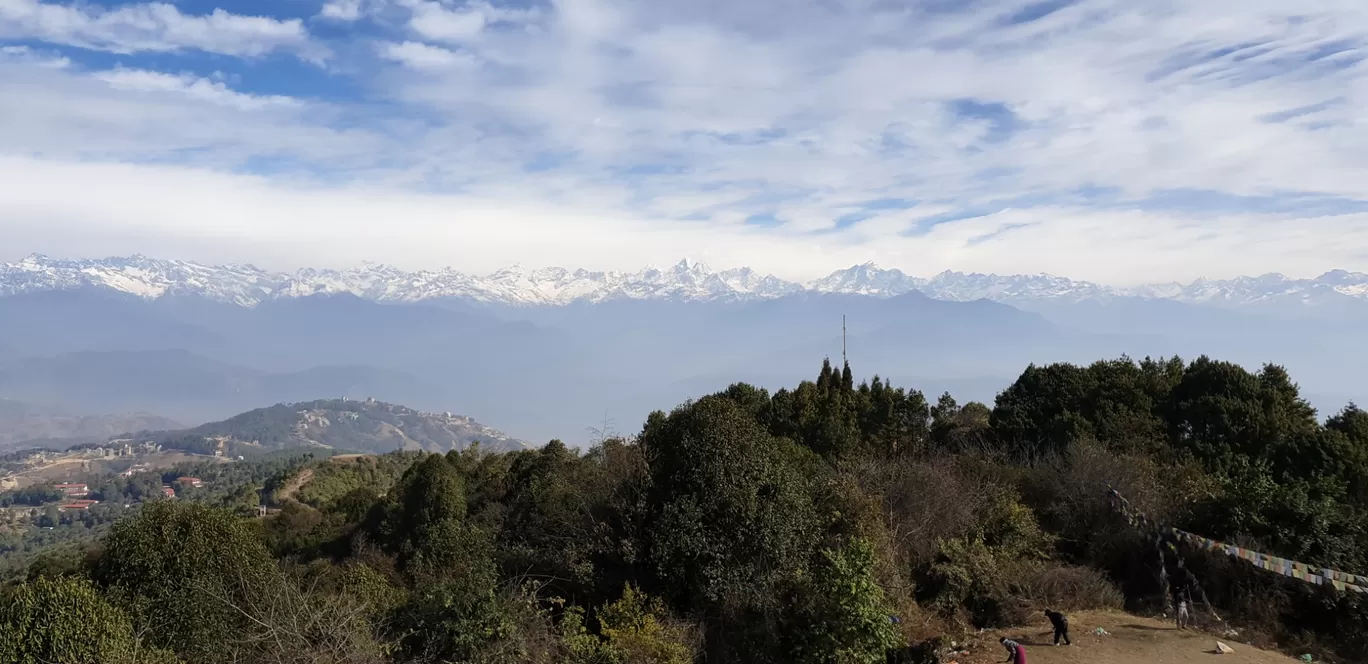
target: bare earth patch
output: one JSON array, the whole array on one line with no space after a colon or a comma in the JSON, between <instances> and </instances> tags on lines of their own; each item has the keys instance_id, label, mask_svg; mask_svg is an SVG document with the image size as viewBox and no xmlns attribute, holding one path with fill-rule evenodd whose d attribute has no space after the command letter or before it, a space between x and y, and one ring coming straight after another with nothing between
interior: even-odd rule
<instances>
[{"instance_id":1,"label":"bare earth patch","mask_svg":"<svg viewBox=\"0 0 1368 664\"><path fill-rule=\"evenodd\" d=\"M1029 664L1221 664L1225 663L1288 664L1298 661L1278 653L1266 651L1247 645L1237 638L1229 639L1198 631L1178 631L1172 622L1164 622L1120 613L1090 612L1070 615L1071 635L1075 645L1054 647L1052 630L1047 622L1027 627L983 632L974 636L970 654L956 658L959 664L977 664L1002 663L1006 658L1006 652L997 641L1004 635L1026 646ZM1214 654L1218 640L1234 648L1234 653L1221 655ZM1097 637L1094 630L1102 627L1110 635Z\"/></svg>"},{"instance_id":2,"label":"bare earth patch","mask_svg":"<svg viewBox=\"0 0 1368 664\"><path fill-rule=\"evenodd\" d=\"M290 499L305 485L313 479L314 473L313 468L306 468L289 480L280 490L278 496L278 500L281 504Z\"/></svg>"}]
</instances>

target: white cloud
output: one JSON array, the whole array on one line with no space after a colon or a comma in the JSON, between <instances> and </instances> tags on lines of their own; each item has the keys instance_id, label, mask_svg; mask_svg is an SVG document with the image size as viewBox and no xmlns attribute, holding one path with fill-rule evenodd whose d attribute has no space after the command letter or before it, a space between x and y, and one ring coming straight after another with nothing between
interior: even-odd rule
<instances>
[{"instance_id":1,"label":"white cloud","mask_svg":"<svg viewBox=\"0 0 1368 664\"><path fill-rule=\"evenodd\" d=\"M94 77L120 89L178 94L202 101L235 107L244 110L253 110L277 107L297 107L302 104L299 100L281 96L262 96L246 94L234 91L221 81L211 80L187 74L175 75L145 70L121 68L95 73Z\"/></svg>"},{"instance_id":2,"label":"white cloud","mask_svg":"<svg viewBox=\"0 0 1368 664\"><path fill-rule=\"evenodd\" d=\"M406 9L409 13L407 25L410 30L420 36L429 40L454 44L463 44L481 39L489 29L512 27L524 28L537 22L544 16L542 10L536 7L516 8L496 5L481 1L471 2L453 2L449 0L394 0L395 5Z\"/></svg>"},{"instance_id":3,"label":"white cloud","mask_svg":"<svg viewBox=\"0 0 1368 664\"><path fill-rule=\"evenodd\" d=\"M412 3L412 15L409 25L416 33L432 40L459 43L470 41L479 37L485 28L486 22L485 14L477 8L464 9L455 11L444 8L438 1L420 1Z\"/></svg>"},{"instance_id":4,"label":"white cloud","mask_svg":"<svg viewBox=\"0 0 1368 664\"><path fill-rule=\"evenodd\" d=\"M421 70L443 70L455 68L470 68L478 65L478 60L467 54L454 52L440 47L433 46L419 42L407 41L400 43L385 43L380 45L380 52L385 58L402 63L411 68Z\"/></svg>"},{"instance_id":5,"label":"white cloud","mask_svg":"<svg viewBox=\"0 0 1368 664\"><path fill-rule=\"evenodd\" d=\"M83 158L105 162L187 161L197 167L235 169L262 157L286 164L258 200L360 220L346 209L366 210L388 234L347 245L349 233L326 241L325 256L431 263L512 262L625 267L691 254L722 265L748 263L784 274L819 272L871 258L921 274L948 268L993 271L1046 271L1119 283L1278 270L1305 275L1336 267L1366 269L1368 244L1357 200L1368 201L1368 129L1357 110L1368 106L1368 3L1330 0L1295 7L1272 1L1083 0L1033 21L1008 21L1031 7L1029 0L991 0L932 11L925 3L702 1L688 3L558 0L539 10L512 10L500 3L404 0L359 4L333 0L324 18L374 17L360 33L331 42L342 61L334 74L366 97L304 107L255 104L248 84L232 90L209 78L144 72L142 89L119 89L21 63L0 66L0 146L11 154L46 154L68 168ZM253 210L287 244L318 230L308 219ZM51 33L75 44L111 14L67 8L77 24ZM375 187L378 202L357 203L346 188L313 189L314 180ZM493 223L553 241L523 245L501 231L473 227ZM207 190L235 192L246 184L197 172ZM133 169L120 176L147 183L181 172ZM1306 193L1334 199L1315 212L1289 195ZM563 230L613 236L610 252ZM882 198L917 202L911 209L864 209ZM173 233L179 246L199 246L192 226ZM56 215L98 224L111 212ZM743 221L768 214L782 223L761 228ZM406 192L462 191L459 199ZM0 0L0 7L37 6L29 0ZM933 226L936 215L970 218ZM7 214L0 230L21 223Z\"/></svg>"},{"instance_id":6,"label":"white cloud","mask_svg":"<svg viewBox=\"0 0 1368 664\"><path fill-rule=\"evenodd\" d=\"M71 65L70 59L63 56L56 56L40 53L26 46L19 45L0 47L0 60L7 60L11 62L19 62L47 68L64 69Z\"/></svg>"},{"instance_id":7,"label":"white cloud","mask_svg":"<svg viewBox=\"0 0 1368 664\"><path fill-rule=\"evenodd\" d=\"M342 21L354 21L359 19L361 15L361 0L328 0L320 10L320 16L326 18Z\"/></svg>"},{"instance_id":8,"label":"white cloud","mask_svg":"<svg viewBox=\"0 0 1368 664\"><path fill-rule=\"evenodd\" d=\"M1280 271L1297 276L1315 276L1329 264L1364 270L1368 262L1359 252L1368 244L1368 213L1302 219L1265 215L1201 217L1139 213L1101 214L1084 209L1057 207L1011 211L939 225L922 237L902 237L881 232L836 243L784 230L773 232L733 224L645 219L587 207L569 209L510 193L504 197L422 194L386 187L291 185L258 178L176 167L67 162L13 157L0 158L0 207L11 237L36 251L97 255L133 252L155 243L178 256L209 261L253 261L283 269L301 264L345 265L378 258L409 268L451 266L470 271L490 271L511 263L580 266L599 269L635 269L647 263L667 264L685 255L723 266L744 264L788 278L808 278L869 259L928 275L947 269L1032 273L1046 271L1121 285L1151 280L1157 273L1181 280Z\"/></svg>"},{"instance_id":9,"label":"white cloud","mask_svg":"<svg viewBox=\"0 0 1368 664\"><path fill-rule=\"evenodd\" d=\"M356 120L339 119L339 111L325 102L305 102L267 95L253 95L228 87L227 81L130 69L88 72L76 68L54 69L23 61L11 62L0 59L0 147L0 155L41 154L60 159L105 159L175 161L222 168L238 168L254 161L332 165L343 170L362 171L384 157L387 146L373 131L356 127ZM283 171L280 177L288 180L292 174ZM339 129L328 125L339 121Z\"/></svg>"},{"instance_id":10,"label":"white cloud","mask_svg":"<svg viewBox=\"0 0 1368 664\"><path fill-rule=\"evenodd\" d=\"M276 50L292 51L311 58L321 57L324 52L311 43L300 19L278 20L269 17L243 16L216 9L208 15L196 16L182 14L174 5L163 3L129 4L110 9L84 3L69 5L46 3L35 0L0 0L0 39L36 39L57 44L117 53L160 52L191 49L236 56L260 56Z\"/></svg>"}]
</instances>

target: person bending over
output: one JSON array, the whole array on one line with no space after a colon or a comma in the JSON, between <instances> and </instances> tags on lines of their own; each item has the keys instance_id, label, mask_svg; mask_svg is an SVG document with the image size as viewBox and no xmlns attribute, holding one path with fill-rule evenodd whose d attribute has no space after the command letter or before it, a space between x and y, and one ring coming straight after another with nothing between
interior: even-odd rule
<instances>
[{"instance_id":1,"label":"person bending over","mask_svg":"<svg viewBox=\"0 0 1368 664\"><path fill-rule=\"evenodd\" d=\"M1006 662L1010 664L1027 664L1027 657L1025 647L1013 640L1003 637L999 642L1008 650L1009 658Z\"/></svg>"},{"instance_id":2,"label":"person bending over","mask_svg":"<svg viewBox=\"0 0 1368 664\"><path fill-rule=\"evenodd\" d=\"M1071 646L1071 640L1069 634L1069 627L1068 618L1062 613L1046 609L1044 613L1053 625L1054 631L1054 645L1059 646L1062 639L1066 646Z\"/></svg>"}]
</instances>

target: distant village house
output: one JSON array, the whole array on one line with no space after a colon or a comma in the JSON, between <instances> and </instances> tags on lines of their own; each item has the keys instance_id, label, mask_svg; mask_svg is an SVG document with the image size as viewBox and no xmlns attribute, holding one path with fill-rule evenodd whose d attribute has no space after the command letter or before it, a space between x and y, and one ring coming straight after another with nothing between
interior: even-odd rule
<instances>
[{"instance_id":1,"label":"distant village house","mask_svg":"<svg viewBox=\"0 0 1368 664\"><path fill-rule=\"evenodd\" d=\"M56 484L54 488L62 492L65 497L80 497L88 495L89 491L86 483L67 483L63 484Z\"/></svg>"},{"instance_id":2,"label":"distant village house","mask_svg":"<svg viewBox=\"0 0 1368 664\"><path fill-rule=\"evenodd\" d=\"M98 501L94 500L72 500L70 502L58 505L59 511L78 510L87 510L94 505L98 504Z\"/></svg>"},{"instance_id":3,"label":"distant village house","mask_svg":"<svg viewBox=\"0 0 1368 664\"><path fill-rule=\"evenodd\" d=\"M177 482L193 488L201 488L203 483L201 479L192 477L181 477L176 480Z\"/></svg>"}]
</instances>

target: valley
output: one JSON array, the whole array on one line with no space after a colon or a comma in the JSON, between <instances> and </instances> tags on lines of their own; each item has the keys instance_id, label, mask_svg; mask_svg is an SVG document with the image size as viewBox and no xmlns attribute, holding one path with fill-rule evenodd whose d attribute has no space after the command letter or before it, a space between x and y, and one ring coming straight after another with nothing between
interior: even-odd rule
<instances>
[{"instance_id":1,"label":"valley","mask_svg":"<svg viewBox=\"0 0 1368 664\"><path fill-rule=\"evenodd\" d=\"M1363 308L1352 272L1325 281L1265 278L1209 282L1144 297L1059 278L947 275L925 282L871 266L858 266L796 290L748 291L740 285L708 290L732 282L698 262L618 277L622 292L572 284L601 277L565 270L566 283L505 275L480 291L403 290L437 278L373 266L355 271L307 270L289 279L315 279L332 287L295 287L263 271L138 257L90 261L32 258L0 270L10 295L0 298L0 399L78 414L145 412L177 422L211 422L266 405L331 397L399 403L423 411L464 413L524 440L587 443L589 430L606 418L622 425L639 421L660 404L696 397L718 381L742 379L774 390L806 375L812 357L840 356L842 316L849 322L844 346L857 367L874 367L906 384L989 400L1027 363L1090 362L1099 358L1219 355L1251 368L1273 360L1294 371L1319 410L1330 413L1351 401L1368 402L1355 376L1368 372L1368 356L1350 330ZM530 301L540 294L599 293L592 297ZM8 426L0 429L13 442L34 437ZM166 429L153 423L131 423L133 429ZM52 446L78 442L58 437Z\"/></svg>"}]
</instances>

